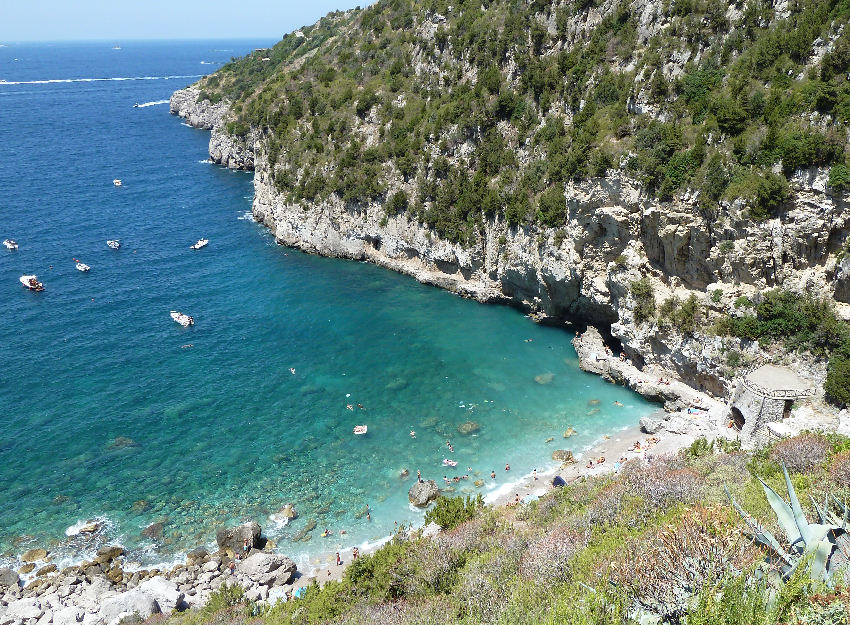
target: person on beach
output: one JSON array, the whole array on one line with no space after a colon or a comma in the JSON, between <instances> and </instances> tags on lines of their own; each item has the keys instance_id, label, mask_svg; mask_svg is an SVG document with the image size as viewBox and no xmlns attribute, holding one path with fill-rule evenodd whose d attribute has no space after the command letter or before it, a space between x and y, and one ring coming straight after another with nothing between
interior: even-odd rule
<instances>
[{"instance_id":1,"label":"person on beach","mask_svg":"<svg viewBox=\"0 0 850 625\"><path fill-rule=\"evenodd\" d=\"M586 468L590 469L594 467L593 462L592 460L589 460L586 466Z\"/></svg>"},{"instance_id":2,"label":"person on beach","mask_svg":"<svg viewBox=\"0 0 850 625\"><path fill-rule=\"evenodd\" d=\"M337 566L340 566L342 563L341 558L339 552L336 552L336 562Z\"/></svg>"},{"instance_id":3,"label":"person on beach","mask_svg":"<svg viewBox=\"0 0 850 625\"><path fill-rule=\"evenodd\" d=\"M233 575L235 572L235 561L231 560L229 567L230 574Z\"/></svg>"},{"instance_id":4,"label":"person on beach","mask_svg":"<svg viewBox=\"0 0 850 625\"><path fill-rule=\"evenodd\" d=\"M352 559L356 560L358 558L359 554L359 548L355 546L352 551Z\"/></svg>"},{"instance_id":5,"label":"person on beach","mask_svg":"<svg viewBox=\"0 0 850 625\"><path fill-rule=\"evenodd\" d=\"M247 556L247 555L250 550L247 537L246 539L245 537L243 544L243 555Z\"/></svg>"},{"instance_id":6,"label":"person on beach","mask_svg":"<svg viewBox=\"0 0 850 625\"><path fill-rule=\"evenodd\" d=\"M496 474L494 470L491 470L491 475L490 473L491 479L496 479Z\"/></svg>"},{"instance_id":7,"label":"person on beach","mask_svg":"<svg viewBox=\"0 0 850 625\"><path fill-rule=\"evenodd\" d=\"M535 468L533 471L533 480L536 481L538 480L537 472Z\"/></svg>"},{"instance_id":8,"label":"person on beach","mask_svg":"<svg viewBox=\"0 0 850 625\"><path fill-rule=\"evenodd\" d=\"M417 470L417 481L420 483L422 483L421 471L419 470Z\"/></svg>"}]
</instances>

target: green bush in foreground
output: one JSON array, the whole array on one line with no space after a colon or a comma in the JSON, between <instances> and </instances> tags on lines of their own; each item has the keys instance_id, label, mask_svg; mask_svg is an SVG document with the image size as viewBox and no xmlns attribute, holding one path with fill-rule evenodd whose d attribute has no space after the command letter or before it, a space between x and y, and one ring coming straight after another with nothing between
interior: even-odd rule
<instances>
[{"instance_id":1,"label":"green bush in foreground","mask_svg":"<svg viewBox=\"0 0 850 625\"><path fill-rule=\"evenodd\" d=\"M426 512L425 523L434 522L445 530L449 530L473 518L478 510L484 505L482 495L478 494L476 498L468 497L444 497L438 498L434 506Z\"/></svg>"}]
</instances>

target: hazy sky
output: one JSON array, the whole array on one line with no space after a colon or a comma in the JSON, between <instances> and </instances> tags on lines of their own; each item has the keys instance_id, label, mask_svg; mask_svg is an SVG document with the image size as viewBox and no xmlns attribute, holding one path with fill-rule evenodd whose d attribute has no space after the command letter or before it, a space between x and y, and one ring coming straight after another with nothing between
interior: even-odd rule
<instances>
[{"instance_id":1,"label":"hazy sky","mask_svg":"<svg viewBox=\"0 0 850 625\"><path fill-rule=\"evenodd\" d=\"M279 38L298 27L312 23L330 11L369 5L370 0L249 0L245 2L218 0L0 0L0 41L88 40L95 39L119 42L131 39L220 38Z\"/></svg>"}]
</instances>

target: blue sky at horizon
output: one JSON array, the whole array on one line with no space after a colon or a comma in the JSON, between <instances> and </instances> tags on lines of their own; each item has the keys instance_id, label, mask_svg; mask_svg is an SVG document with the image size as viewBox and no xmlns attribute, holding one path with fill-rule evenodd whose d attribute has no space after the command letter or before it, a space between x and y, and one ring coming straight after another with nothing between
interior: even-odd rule
<instances>
[{"instance_id":1,"label":"blue sky at horizon","mask_svg":"<svg viewBox=\"0 0 850 625\"><path fill-rule=\"evenodd\" d=\"M371 4L370 0L314 0L310 3L287 0L254 0L248 3L218 0L150 0L130 2L118 0L34 0L27 2L0 1L0 43L32 41L87 41L106 40L115 42L151 39L277 39L299 27L313 23L328 12Z\"/></svg>"}]
</instances>

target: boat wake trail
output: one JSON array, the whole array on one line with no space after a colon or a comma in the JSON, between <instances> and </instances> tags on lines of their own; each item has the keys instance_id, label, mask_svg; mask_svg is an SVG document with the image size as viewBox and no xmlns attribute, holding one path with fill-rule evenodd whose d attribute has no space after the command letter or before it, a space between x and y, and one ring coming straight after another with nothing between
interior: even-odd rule
<instances>
[{"instance_id":1,"label":"boat wake trail","mask_svg":"<svg viewBox=\"0 0 850 625\"><path fill-rule=\"evenodd\" d=\"M164 104L168 104L169 100L165 99L167 100L161 100L148 102L135 105L135 108L142 108L147 107Z\"/></svg>"},{"instance_id":2,"label":"boat wake trail","mask_svg":"<svg viewBox=\"0 0 850 625\"><path fill-rule=\"evenodd\" d=\"M198 78L203 75L171 75L167 76L147 76L125 77L87 78L49 79L42 80L20 81L10 81L0 80L0 86L5 85L47 84L74 83L80 82L84 83L89 82L122 81L157 80L179 79L192 78Z\"/></svg>"}]
</instances>

